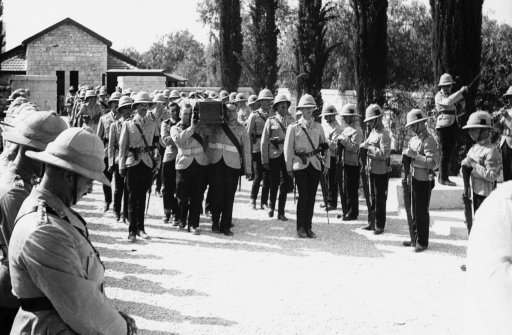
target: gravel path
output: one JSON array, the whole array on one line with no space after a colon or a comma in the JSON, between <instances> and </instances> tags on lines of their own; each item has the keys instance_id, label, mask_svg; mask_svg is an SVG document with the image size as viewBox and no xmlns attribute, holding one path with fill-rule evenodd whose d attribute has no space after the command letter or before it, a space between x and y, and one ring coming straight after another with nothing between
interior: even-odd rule
<instances>
[{"instance_id":1,"label":"gravel path","mask_svg":"<svg viewBox=\"0 0 512 335\"><path fill-rule=\"evenodd\" d=\"M234 237L211 234L209 218L201 217L202 234L198 237L161 223L162 199L153 194L145 227L153 239L132 244L127 241L127 225L116 222L112 213L102 214L103 200L101 187L96 184L93 193L82 200L77 208L87 220L94 245L98 248L106 267L106 292L116 306L134 316L142 334L281 334L285 335L300 334L460 334L462 327L462 305L465 276L458 268L464 261L467 236L461 211L431 213L432 228L430 250L418 255L409 248L402 247L401 242L409 235L403 215L395 212L388 213L386 234L376 236L360 228L365 224L366 208L362 203L360 221L344 224L331 212L329 226L324 212L317 207L313 229L319 238L302 240L295 237L295 206L289 197L286 223L269 219L264 211L253 211L248 204L248 182L242 182L242 191L237 193L234 214Z\"/></svg>"}]
</instances>

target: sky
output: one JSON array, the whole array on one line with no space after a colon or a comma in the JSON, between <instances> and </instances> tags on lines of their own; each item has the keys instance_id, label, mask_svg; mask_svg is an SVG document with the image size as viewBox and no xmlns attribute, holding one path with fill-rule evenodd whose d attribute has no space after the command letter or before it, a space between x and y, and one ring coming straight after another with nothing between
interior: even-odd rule
<instances>
[{"instance_id":1,"label":"sky","mask_svg":"<svg viewBox=\"0 0 512 335\"><path fill-rule=\"evenodd\" d=\"M199 20L199 16L196 10L199 0L79 0L3 0L4 6L4 20L6 27L6 51L18 45L25 39L67 17L71 18L113 42L113 49L120 50L127 47L133 47L141 52L147 51L153 42L165 34L181 30L188 29L201 43L207 43L209 31ZM484 12L501 21L512 25L512 0L484 0ZM419 0L427 4L429 0Z\"/></svg>"}]
</instances>

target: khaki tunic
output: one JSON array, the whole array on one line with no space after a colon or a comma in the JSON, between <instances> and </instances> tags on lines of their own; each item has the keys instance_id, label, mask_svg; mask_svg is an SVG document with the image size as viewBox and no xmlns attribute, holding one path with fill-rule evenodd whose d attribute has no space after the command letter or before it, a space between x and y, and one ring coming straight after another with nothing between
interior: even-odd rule
<instances>
[{"instance_id":1,"label":"khaki tunic","mask_svg":"<svg viewBox=\"0 0 512 335\"><path fill-rule=\"evenodd\" d=\"M341 142L344 145L343 162L344 165L355 166L359 166L359 147L363 140L363 133L361 127L348 125L343 129L343 132L338 136L337 140Z\"/></svg>"},{"instance_id":2,"label":"khaki tunic","mask_svg":"<svg viewBox=\"0 0 512 335\"><path fill-rule=\"evenodd\" d=\"M501 154L496 144L488 142L489 143L483 144L475 143L468 152L466 157L477 163L478 164L472 168L471 177L472 188L474 193L483 196L488 196L494 189L502 168L502 163Z\"/></svg>"},{"instance_id":3,"label":"khaki tunic","mask_svg":"<svg viewBox=\"0 0 512 335\"><path fill-rule=\"evenodd\" d=\"M261 159L263 164L268 164L270 159L276 158L283 154L283 149L286 132L287 127L294 122L293 118L287 115L283 116L276 114L276 115L269 117L265 123L262 134L261 139ZM271 139L276 139L282 142L276 146L270 142Z\"/></svg>"},{"instance_id":4,"label":"khaki tunic","mask_svg":"<svg viewBox=\"0 0 512 335\"><path fill-rule=\"evenodd\" d=\"M390 158L390 150L391 140L388 133L385 129L378 130L374 128L370 133L366 141L369 145L368 149L368 153L370 172L374 174L386 174L389 172L390 164L389 160Z\"/></svg>"},{"instance_id":5,"label":"khaki tunic","mask_svg":"<svg viewBox=\"0 0 512 335\"><path fill-rule=\"evenodd\" d=\"M261 152L261 138L264 126L265 126L266 119L260 111L252 112L247 121L247 130L251 144L251 152L256 153Z\"/></svg>"},{"instance_id":6,"label":"khaki tunic","mask_svg":"<svg viewBox=\"0 0 512 335\"><path fill-rule=\"evenodd\" d=\"M213 133L208 139L208 145L207 154L210 164L216 164L222 159L227 166L233 169L241 169L242 158L245 170L241 171L247 175L251 174L251 156L249 138L244 128L237 122L228 125L242 147L242 157L240 155L236 147L225 133L222 127L217 127Z\"/></svg>"},{"instance_id":7,"label":"khaki tunic","mask_svg":"<svg viewBox=\"0 0 512 335\"><path fill-rule=\"evenodd\" d=\"M434 138L429 134L427 133L421 136L417 135L411 138L407 148L418 153L413 159L412 164L412 176L419 181L429 181L432 172L436 167L439 162L439 152L437 144Z\"/></svg>"},{"instance_id":8,"label":"khaki tunic","mask_svg":"<svg viewBox=\"0 0 512 335\"><path fill-rule=\"evenodd\" d=\"M48 191L38 187L30 195L22 205L10 242L9 261L13 293L19 298L37 298L46 297L55 308L36 312L19 311L10 334L71 334L94 335L98 334L125 335L127 331L125 321L105 295L103 290L104 278L104 268L99 256L88 239L88 232L84 221L79 215L68 207L58 198Z\"/></svg>"},{"instance_id":9,"label":"khaki tunic","mask_svg":"<svg viewBox=\"0 0 512 335\"><path fill-rule=\"evenodd\" d=\"M456 119L456 103L464 98L462 88L460 90L448 96L441 91L438 92L435 96L435 103L436 109L439 114L437 118L436 125L436 129L447 127L453 125Z\"/></svg>"}]
</instances>

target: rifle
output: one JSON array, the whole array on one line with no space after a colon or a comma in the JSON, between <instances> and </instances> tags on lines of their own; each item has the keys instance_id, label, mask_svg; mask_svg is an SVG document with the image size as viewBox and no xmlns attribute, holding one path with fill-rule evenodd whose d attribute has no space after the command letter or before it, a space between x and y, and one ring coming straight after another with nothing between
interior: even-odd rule
<instances>
[{"instance_id":1,"label":"rifle","mask_svg":"<svg viewBox=\"0 0 512 335\"><path fill-rule=\"evenodd\" d=\"M473 219L472 201L471 196L471 188L470 179L472 168L470 167L462 166L461 170L463 179L464 186L464 190L462 198L464 205L464 213L466 221L467 228L469 234L472 227Z\"/></svg>"},{"instance_id":2,"label":"rifle","mask_svg":"<svg viewBox=\"0 0 512 335\"><path fill-rule=\"evenodd\" d=\"M338 183L340 190L339 189L340 195L340 199L342 207L342 212L345 213L346 211L346 194L344 186L345 184L343 178L343 174L344 150L345 150L344 146L341 141L337 140L336 155L336 161L337 165L336 170L337 174L340 174L337 177ZM339 169L337 168L340 167Z\"/></svg>"},{"instance_id":3,"label":"rifle","mask_svg":"<svg viewBox=\"0 0 512 335\"><path fill-rule=\"evenodd\" d=\"M320 181L322 193L322 196L325 208L327 220L327 223L330 224L329 217L328 191L328 184L324 174L325 166L322 158L319 155L315 156L319 159L321 167Z\"/></svg>"},{"instance_id":4,"label":"rifle","mask_svg":"<svg viewBox=\"0 0 512 335\"><path fill-rule=\"evenodd\" d=\"M411 190L411 182L410 167L412 159L404 154L402 158L402 163L404 170L404 176L402 180L403 191L404 205L406 213L407 221L411 237L411 241L415 241L415 236L413 236L414 233L411 228L413 223L412 211Z\"/></svg>"},{"instance_id":5,"label":"rifle","mask_svg":"<svg viewBox=\"0 0 512 335\"><path fill-rule=\"evenodd\" d=\"M367 149L361 148L359 152L360 161L361 165L361 181L366 204L368 209L368 220L369 224L373 226L375 224L375 220L373 211L371 210L372 206L371 194L370 189L368 172L367 165Z\"/></svg>"}]
</instances>

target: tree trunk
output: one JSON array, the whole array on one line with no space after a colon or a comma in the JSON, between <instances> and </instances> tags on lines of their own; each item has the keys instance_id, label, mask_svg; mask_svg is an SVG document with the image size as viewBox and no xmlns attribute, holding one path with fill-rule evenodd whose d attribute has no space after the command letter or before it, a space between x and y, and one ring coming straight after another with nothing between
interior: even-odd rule
<instances>
[{"instance_id":1,"label":"tree trunk","mask_svg":"<svg viewBox=\"0 0 512 335\"><path fill-rule=\"evenodd\" d=\"M323 72L330 53L333 47L327 47L326 40L327 22L332 9L329 5L322 6L322 0L299 0L296 51L297 93L298 97L306 93L311 94L314 98L321 111L323 103L321 95Z\"/></svg>"},{"instance_id":2,"label":"tree trunk","mask_svg":"<svg viewBox=\"0 0 512 335\"><path fill-rule=\"evenodd\" d=\"M351 4L354 12L354 25L356 29L355 48L355 75L357 95L357 105L359 114L364 117L365 108L372 103L376 103L382 106L384 102L384 90L387 78L387 63L386 59L388 50L387 45L387 14L388 0L351 0Z\"/></svg>"},{"instance_id":3,"label":"tree trunk","mask_svg":"<svg viewBox=\"0 0 512 335\"><path fill-rule=\"evenodd\" d=\"M222 88L230 91L237 91L241 73L241 66L239 57L242 53L243 38L241 32L240 0L216 0L219 8L220 32L219 30L220 46L220 61L221 83Z\"/></svg>"},{"instance_id":4,"label":"tree trunk","mask_svg":"<svg viewBox=\"0 0 512 335\"><path fill-rule=\"evenodd\" d=\"M277 47L277 40L278 30L276 26L276 9L278 5L278 0L255 0L253 5L250 10L252 24L251 31L254 37L254 47L255 53L252 67L253 73L251 73L251 82L252 87L256 93L265 87L275 92L278 72L277 58L278 54Z\"/></svg>"},{"instance_id":5,"label":"tree trunk","mask_svg":"<svg viewBox=\"0 0 512 335\"><path fill-rule=\"evenodd\" d=\"M437 87L437 81L442 73L450 73L457 82L455 88L457 89L464 85L468 85L480 71L482 46L481 38L482 20L482 10L483 0L473 0L469 1L457 0L430 0L433 21L432 34L432 48L433 70ZM462 160L471 145L471 141L465 132L459 132L457 144L457 155L454 155L451 166L451 174L457 174ZM479 80L471 87L465 99L465 104L461 105L459 109L465 109L465 115L459 119L459 126L465 125L469 115L475 111L475 99Z\"/></svg>"}]
</instances>

